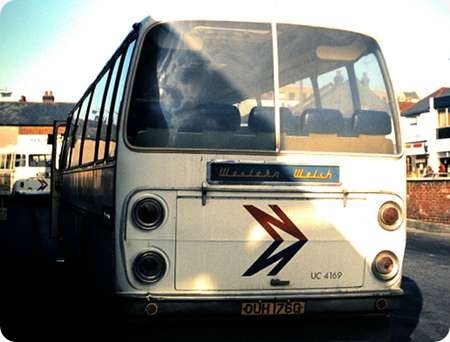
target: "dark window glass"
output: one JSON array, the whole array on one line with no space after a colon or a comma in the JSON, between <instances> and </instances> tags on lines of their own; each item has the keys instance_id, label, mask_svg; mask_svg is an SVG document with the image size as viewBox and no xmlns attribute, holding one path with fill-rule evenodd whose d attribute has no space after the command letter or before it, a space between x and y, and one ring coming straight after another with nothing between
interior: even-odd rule
<instances>
[{"instance_id":1,"label":"dark window glass","mask_svg":"<svg viewBox=\"0 0 450 342\"><path fill-rule=\"evenodd\" d=\"M320 28L279 24L277 28L279 57L280 109L281 146L282 150L358 153L395 153L396 145L391 111L386 101L387 97L385 78L377 60L378 46L371 38L356 33Z\"/></svg>"},{"instance_id":2,"label":"dark window glass","mask_svg":"<svg viewBox=\"0 0 450 342\"><path fill-rule=\"evenodd\" d=\"M121 72L116 96L113 109L112 110L111 127L109 145L109 150L108 155L111 159L115 157L116 150L117 132L118 117L122 106L122 101L124 93L125 84L127 77L133 51L135 44L134 40L128 47L124 60Z\"/></svg>"},{"instance_id":3,"label":"dark window glass","mask_svg":"<svg viewBox=\"0 0 450 342\"><path fill-rule=\"evenodd\" d=\"M227 22L187 21L159 25L147 34L140 57L131 99L127 125L127 139L133 145L141 147L212 149L231 150L275 150L274 126L274 100L272 31L270 24Z\"/></svg>"},{"instance_id":4,"label":"dark window glass","mask_svg":"<svg viewBox=\"0 0 450 342\"><path fill-rule=\"evenodd\" d=\"M13 160L13 155L11 154L0 154L0 169L12 169L13 167L12 158Z\"/></svg>"},{"instance_id":5,"label":"dark window glass","mask_svg":"<svg viewBox=\"0 0 450 342\"><path fill-rule=\"evenodd\" d=\"M98 156L98 160L103 160L105 156L105 152L107 136L107 128L110 117L111 104L112 100L113 93L115 86L118 68L121 60L117 59L115 63L109 84L103 112L103 115L101 124L99 141Z\"/></svg>"},{"instance_id":6,"label":"dark window glass","mask_svg":"<svg viewBox=\"0 0 450 342\"><path fill-rule=\"evenodd\" d=\"M381 69L375 54L372 53L360 58L354 65L355 74L357 81L361 108L364 109L375 110L389 112L388 94Z\"/></svg>"},{"instance_id":7,"label":"dark window glass","mask_svg":"<svg viewBox=\"0 0 450 342\"><path fill-rule=\"evenodd\" d=\"M49 154L32 154L30 155L29 156L29 167L50 167L51 165L51 155Z\"/></svg>"},{"instance_id":8,"label":"dark window glass","mask_svg":"<svg viewBox=\"0 0 450 342\"><path fill-rule=\"evenodd\" d=\"M78 119L79 110L79 106L73 111L68 128L67 137L64 144L64 155L63 164L65 169L69 168L70 166L71 159L71 155L73 144L74 135L75 133L76 123Z\"/></svg>"},{"instance_id":9,"label":"dark window glass","mask_svg":"<svg viewBox=\"0 0 450 342\"><path fill-rule=\"evenodd\" d=\"M26 156L23 154L16 154L15 166L18 167L25 167L26 165Z\"/></svg>"},{"instance_id":10,"label":"dark window glass","mask_svg":"<svg viewBox=\"0 0 450 342\"><path fill-rule=\"evenodd\" d=\"M8 165L8 168L13 168L13 154L7 154L6 159L6 165Z\"/></svg>"},{"instance_id":11,"label":"dark window glass","mask_svg":"<svg viewBox=\"0 0 450 342\"><path fill-rule=\"evenodd\" d=\"M99 120L101 107L103 99L106 83L108 76L108 72L103 75L103 76L97 84L94 91L91 104L89 108L89 112L87 116L86 131L85 129L83 144L82 160L82 164L93 162L95 153L97 131Z\"/></svg>"},{"instance_id":12,"label":"dark window glass","mask_svg":"<svg viewBox=\"0 0 450 342\"><path fill-rule=\"evenodd\" d=\"M317 80L320 94L321 104L323 108L338 110L345 118L350 118L354 112L352 97L348 74L346 68L342 67L327 72L318 76Z\"/></svg>"},{"instance_id":13,"label":"dark window glass","mask_svg":"<svg viewBox=\"0 0 450 342\"><path fill-rule=\"evenodd\" d=\"M80 109L80 110L74 133L74 136L72 144L71 156L71 160L70 167L75 167L79 166L80 158L81 145L82 141L82 136L87 113L87 109L89 104L89 100L91 96L90 94L86 96Z\"/></svg>"}]
</instances>

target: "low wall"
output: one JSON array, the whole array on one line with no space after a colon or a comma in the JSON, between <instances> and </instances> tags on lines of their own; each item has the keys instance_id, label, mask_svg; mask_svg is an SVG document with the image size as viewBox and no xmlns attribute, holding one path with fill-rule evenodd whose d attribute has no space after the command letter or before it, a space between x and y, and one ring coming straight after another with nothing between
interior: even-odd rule
<instances>
[{"instance_id":1,"label":"low wall","mask_svg":"<svg viewBox=\"0 0 450 342\"><path fill-rule=\"evenodd\" d=\"M436 178L434 179L412 179L407 181L407 217L411 219L437 223L450 224L450 179L442 178Z\"/></svg>"}]
</instances>

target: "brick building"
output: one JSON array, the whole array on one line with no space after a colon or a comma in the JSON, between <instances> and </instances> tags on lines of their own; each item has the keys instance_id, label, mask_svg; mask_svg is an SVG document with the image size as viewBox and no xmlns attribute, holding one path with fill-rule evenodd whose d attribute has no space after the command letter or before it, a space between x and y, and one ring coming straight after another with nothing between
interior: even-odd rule
<instances>
[{"instance_id":1,"label":"brick building","mask_svg":"<svg viewBox=\"0 0 450 342\"><path fill-rule=\"evenodd\" d=\"M404 140L406 144L408 178L407 187L408 202L407 214L408 218L431 223L450 225L450 120L450 88L441 88L422 99L408 109L402 112ZM427 171L428 167L432 169L433 173Z\"/></svg>"},{"instance_id":2,"label":"brick building","mask_svg":"<svg viewBox=\"0 0 450 342\"><path fill-rule=\"evenodd\" d=\"M434 173L443 176L448 176L450 170L450 88L443 87L417 102L415 105L402 113L403 125L403 134L406 147L408 176L413 177L422 177L426 175L426 171L429 166Z\"/></svg>"},{"instance_id":3,"label":"brick building","mask_svg":"<svg viewBox=\"0 0 450 342\"><path fill-rule=\"evenodd\" d=\"M32 177L39 177L48 178L50 173L49 162L51 158L51 145L47 145L48 134L52 133L54 120L65 121L69 112L73 107L74 103L55 103L53 94L45 93L42 103L30 103L23 100L18 102L0 102L0 195L8 195L15 191L16 185L24 189L34 189Z\"/></svg>"},{"instance_id":4,"label":"brick building","mask_svg":"<svg viewBox=\"0 0 450 342\"><path fill-rule=\"evenodd\" d=\"M66 103L44 102L40 103L24 102L0 102L0 148L17 144L20 135L46 135L52 132L52 128L54 120L66 120L68 114L73 107L75 103Z\"/></svg>"}]
</instances>

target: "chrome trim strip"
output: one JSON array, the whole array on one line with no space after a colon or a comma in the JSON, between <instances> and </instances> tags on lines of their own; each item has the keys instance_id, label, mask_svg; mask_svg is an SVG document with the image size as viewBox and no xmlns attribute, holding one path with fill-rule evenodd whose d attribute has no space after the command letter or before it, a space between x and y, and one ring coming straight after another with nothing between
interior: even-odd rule
<instances>
[{"instance_id":1,"label":"chrome trim strip","mask_svg":"<svg viewBox=\"0 0 450 342\"><path fill-rule=\"evenodd\" d=\"M278 55L278 38L276 22L271 24L272 32L272 46L273 68L274 92L274 119L275 141L275 152L278 154L281 148L280 144L281 140L281 136L280 127L281 127L280 120L280 106L279 83L279 69L278 64L279 66Z\"/></svg>"},{"instance_id":2,"label":"chrome trim strip","mask_svg":"<svg viewBox=\"0 0 450 342\"><path fill-rule=\"evenodd\" d=\"M327 294L321 293L300 293L297 291L289 293L283 292L276 292L268 294L264 293L256 294L234 295L215 295L203 294L195 295L179 294L165 295L161 295L145 293L118 293L115 295L119 297L140 298L150 300L157 300L173 301L182 300L204 301L211 300L241 300L274 299L319 299L323 300L330 299L346 299L368 297L391 297L404 295L404 291L401 289L392 289L394 290L370 291L349 292L337 293L331 293Z\"/></svg>"}]
</instances>

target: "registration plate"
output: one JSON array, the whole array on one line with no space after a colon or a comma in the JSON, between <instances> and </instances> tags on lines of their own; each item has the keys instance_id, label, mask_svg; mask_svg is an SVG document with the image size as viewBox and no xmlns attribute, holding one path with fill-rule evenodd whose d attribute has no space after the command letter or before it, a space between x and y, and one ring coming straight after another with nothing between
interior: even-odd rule
<instances>
[{"instance_id":1,"label":"registration plate","mask_svg":"<svg viewBox=\"0 0 450 342\"><path fill-rule=\"evenodd\" d=\"M268 315L300 315L304 313L305 307L305 303L301 301L275 301L273 302L245 302L241 304L241 315L255 316Z\"/></svg>"}]
</instances>

